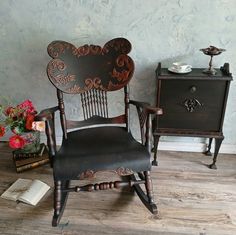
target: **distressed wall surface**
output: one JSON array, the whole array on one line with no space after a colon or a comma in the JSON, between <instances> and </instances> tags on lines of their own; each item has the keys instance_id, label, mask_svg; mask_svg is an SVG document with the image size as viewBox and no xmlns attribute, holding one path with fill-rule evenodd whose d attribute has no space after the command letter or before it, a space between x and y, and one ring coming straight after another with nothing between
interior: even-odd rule
<instances>
[{"instance_id":1,"label":"distressed wall surface","mask_svg":"<svg viewBox=\"0 0 236 235\"><path fill-rule=\"evenodd\" d=\"M225 62L229 62L234 76L236 75L236 0L230 0L145 0L44 0L0 0L0 97L6 96L17 102L27 98L31 99L36 105L39 110L56 104L55 90L48 80L45 71L47 63L50 59L46 51L47 45L52 41L58 39L71 42L76 45L81 45L85 43L98 44L102 45L109 40L115 37L125 37L131 41L133 48L131 55L135 62L136 68L134 77L131 83L131 98L148 101L154 104L155 96L155 69L158 62L162 62L164 66L168 66L175 61L181 61L189 63L195 67L206 67L210 57L206 57L198 49L212 45L228 49L222 55L215 57L213 62L215 67L220 67ZM236 86L234 81L231 86L225 120L224 127L225 138L224 143L236 147L236 105ZM205 140L187 138L165 137L161 141L172 141L197 142ZM71 103L68 116L77 117L81 111L72 107L76 100L68 98ZM132 128L138 138L138 125L133 111L132 118L134 122ZM115 93L110 99L111 104L119 95ZM114 112L121 110L121 103L118 103L117 108Z\"/></svg>"}]
</instances>

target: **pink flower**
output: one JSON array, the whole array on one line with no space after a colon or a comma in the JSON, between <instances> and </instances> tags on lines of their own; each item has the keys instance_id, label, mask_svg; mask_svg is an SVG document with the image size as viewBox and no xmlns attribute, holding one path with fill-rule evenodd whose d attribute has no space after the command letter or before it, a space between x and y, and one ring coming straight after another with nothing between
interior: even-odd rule
<instances>
[{"instance_id":1,"label":"pink flower","mask_svg":"<svg viewBox=\"0 0 236 235\"><path fill-rule=\"evenodd\" d=\"M33 122L32 123L32 130L43 132L41 131L45 131L45 122L43 121L35 121Z\"/></svg>"},{"instance_id":2,"label":"pink flower","mask_svg":"<svg viewBox=\"0 0 236 235\"><path fill-rule=\"evenodd\" d=\"M15 135L15 136L10 137L9 142L9 146L14 149L23 148L25 144L25 140L20 136L19 135Z\"/></svg>"},{"instance_id":3,"label":"pink flower","mask_svg":"<svg viewBox=\"0 0 236 235\"><path fill-rule=\"evenodd\" d=\"M0 137L4 136L5 132L5 127L4 127L0 125Z\"/></svg>"}]
</instances>

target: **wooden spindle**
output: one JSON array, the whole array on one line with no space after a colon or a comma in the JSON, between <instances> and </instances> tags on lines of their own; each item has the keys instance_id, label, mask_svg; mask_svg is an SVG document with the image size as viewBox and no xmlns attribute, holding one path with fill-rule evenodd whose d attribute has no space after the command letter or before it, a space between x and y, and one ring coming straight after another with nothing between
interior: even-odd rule
<instances>
[{"instance_id":1,"label":"wooden spindle","mask_svg":"<svg viewBox=\"0 0 236 235\"><path fill-rule=\"evenodd\" d=\"M150 173L150 171L144 171L145 179L146 179L145 182L145 186L147 194L147 195L149 202L149 203L153 204L154 203L153 196L153 191L151 178Z\"/></svg>"},{"instance_id":2,"label":"wooden spindle","mask_svg":"<svg viewBox=\"0 0 236 235\"><path fill-rule=\"evenodd\" d=\"M128 85L124 87L124 91L125 97L124 95L125 108L125 112L126 124L126 128L129 133L130 131L130 116L129 101L129 87Z\"/></svg>"},{"instance_id":3,"label":"wooden spindle","mask_svg":"<svg viewBox=\"0 0 236 235\"><path fill-rule=\"evenodd\" d=\"M67 139L67 128L66 123L65 108L64 104L63 95L62 90L61 92L58 88L57 90L58 106L59 106L60 112L60 118L63 134L63 138L66 139Z\"/></svg>"},{"instance_id":4,"label":"wooden spindle","mask_svg":"<svg viewBox=\"0 0 236 235\"><path fill-rule=\"evenodd\" d=\"M95 92L96 101L97 109L97 115L99 116L103 115L101 113L101 102L99 94L100 94L100 90L94 90Z\"/></svg>"},{"instance_id":5,"label":"wooden spindle","mask_svg":"<svg viewBox=\"0 0 236 235\"><path fill-rule=\"evenodd\" d=\"M90 105L89 94L87 90L84 94L85 94L85 105L87 110L88 116L89 119L91 116L91 112Z\"/></svg>"},{"instance_id":6,"label":"wooden spindle","mask_svg":"<svg viewBox=\"0 0 236 235\"><path fill-rule=\"evenodd\" d=\"M94 108L94 115L98 115L97 106L97 102L96 98L95 89L92 89L93 102Z\"/></svg>"},{"instance_id":7,"label":"wooden spindle","mask_svg":"<svg viewBox=\"0 0 236 235\"><path fill-rule=\"evenodd\" d=\"M82 107L83 111L84 119L87 119L87 111L85 107L84 100L84 93L82 93L80 94Z\"/></svg>"},{"instance_id":8,"label":"wooden spindle","mask_svg":"<svg viewBox=\"0 0 236 235\"><path fill-rule=\"evenodd\" d=\"M76 186L71 188L63 189L63 192L74 192L85 191L89 191L104 190L111 189L115 188L118 189L122 187L128 186L131 187L134 185L140 184L144 184L145 182L145 180L134 180L136 181L131 180L129 181L123 181L105 182L93 184L90 184L82 186Z\"/></svg>"},{"instance_id":9,"label":"wooden spindle","mask_svg":"<svg viewBox=\"0 0 236 235\"><path fill-rule=\"evenodd\" d=\"M103 99L104 109L104 117L108 118L106 117L108 117L108 113L107 100L107 93L104 91L102 91L103 95Z\"/></svg>"},{"instance_id":10,"label":"wooden spindle","mask_svg":"<svg viewBox=\"0 0 236 235\"><path fill-rule=\"evenodd\" d=\"M151 129L152 124L151 115L149 114L147 115L146 126L146 132L145 136L146 140L145 141L145 145L150 153L151 151L151 136L152 138Z\"/></svg>"},{"instance_id":11,"label":"wooden spindle","mask_svg":"<svg viewBox=\"0 0 236 235\"><path fill-rule=\"evenodd\" d=\"M90 117L92 117L94 114L93 103L93 99L92 90L90 90L88 91L89 101L90 113L91 113Z\"/></svg>"},{"instance_id":12,"label":"wooden spindle","mask_svg":"<svg viewBox=\"0 0 236 235\"><path fill-rule=\"evenodd\" d=\"M61 207L61 198L62 200L61 195L62 192L61 189L62 191L61 186L61 181L55 181L54 197L54 208L55 208L54 212L57 217L60 213Z\"/></svg>"}]
</instances>

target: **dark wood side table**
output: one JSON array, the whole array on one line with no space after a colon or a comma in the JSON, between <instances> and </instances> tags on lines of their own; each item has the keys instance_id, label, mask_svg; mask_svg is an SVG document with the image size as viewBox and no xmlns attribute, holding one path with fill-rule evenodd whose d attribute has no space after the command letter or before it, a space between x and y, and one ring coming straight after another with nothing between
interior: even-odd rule
<instances>
[{"instance_id":1,"label":"dark wood side table","mask_svg":"<svg viewBox=\"0 0 236 235\"><path fill-rule=\"evenodd\" d=\"M154 159L151 165L157 165L157 149L160 136L176 136L199 137L209 138L209 143L205 154L210 155L212 139L215 138L215 146L213 162L208 168L216 169L216 161L219 150L224 137L222 129L230 83L232 76L229 70L229 64L225 62L224 66L217 70L217 75L210 75L204 74L202 68L193 68L191 73L183 74L170 73L167 68L161 68L161 63L159 63L156 70L157 86L157 107L163 108L163 115L156 117L153 121L154 151Z\"/></svg>"}]
</instances>

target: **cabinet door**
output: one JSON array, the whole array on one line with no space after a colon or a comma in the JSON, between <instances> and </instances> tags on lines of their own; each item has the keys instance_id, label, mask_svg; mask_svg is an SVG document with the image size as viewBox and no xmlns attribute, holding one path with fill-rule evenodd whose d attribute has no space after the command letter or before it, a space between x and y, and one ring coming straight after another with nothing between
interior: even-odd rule
<instances>
[{"instance_id":1,"label":"cabinet door","mask_svg":"<svg viewBox=\"0 0 236 235\"><path fill-rule=\"evenodd\" d=\"M173 80L161 80L159 92L158 97L159 102L158 106L163 108L163 114L159 120L159 128L170 128L183 129L207 131L219 131L221 128L221 121L223 109L227 81L221 80L186 80L177 79Z\"/></svg>"}]
</instances>

